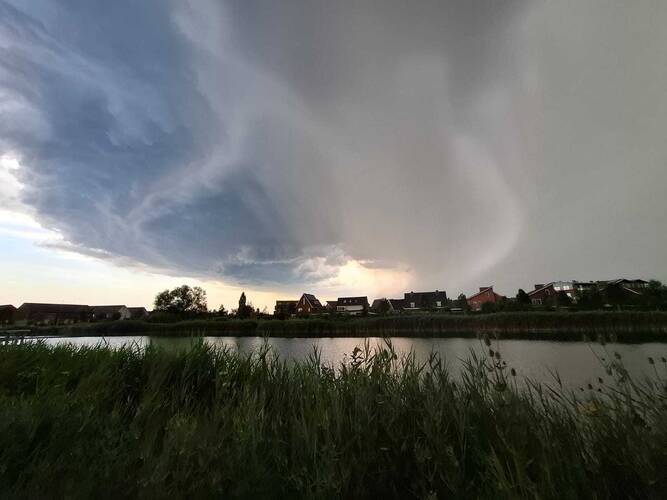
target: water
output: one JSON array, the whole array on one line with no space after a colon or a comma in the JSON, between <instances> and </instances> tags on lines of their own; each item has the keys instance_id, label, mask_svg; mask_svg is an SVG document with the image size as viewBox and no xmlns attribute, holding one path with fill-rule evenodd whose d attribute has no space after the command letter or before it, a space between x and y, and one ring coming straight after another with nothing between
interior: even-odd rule
<instances>
[{"instance_id":1,"label":"water","mask_svg":"<svg viewBox=\"0 0 667 500\"><path fill-rule=\"evenodd\" d=\"M615 352L621 355L624 365L634 377L654 376L656 367L661 377L667 378L667 366L660 361L661 357L667 357L667 344L661 343L626 344L608 344L604 347L596 343L539 341L535 340L503 340L492 344L492 349L500 351L508 366L515 368L519 377L525 377L544 382L554 382L554 373L558 373L563 383L570 387L584 386L589 383L597 385L598 377L609 379L597 357L612 359ZM223 346L242 352L256 351L265 341L282 357L289 360L303 360L313 353L314 345L320 351L322 363L337 365L351 354L356 346L363 347L364 339L356 338L271 338L267 340L260 337L204 337L204 341L212 345ZM394 347L399 355L414 351L418 360L426 360L433 350L440 354L454 375L460 371L463 359L468 359L471 349L485 356L489 349L476 339L466 339L402 338L391 338ZM180 338L137 336L118 337L76 337L46 338L45 343L53 345L68 344L93 346L102 343L114 347L135 343L141 346L156 345L168 350L188 349L192 342L191 338ZM372 347L384 342L379 338L368 338ZM649 365L648 356L656 360L656 366Z\"/></svg>"}]
</instances>

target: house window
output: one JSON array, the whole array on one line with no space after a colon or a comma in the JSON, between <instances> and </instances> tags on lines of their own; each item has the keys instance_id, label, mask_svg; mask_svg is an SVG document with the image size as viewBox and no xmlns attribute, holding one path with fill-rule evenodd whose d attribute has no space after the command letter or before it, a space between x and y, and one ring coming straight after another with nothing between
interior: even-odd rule
<instances>
[{"instance_id":1,"label":"house window","mask_svg":"<svg viewBox=\"0 0 667 500\"><path fill-rule=\"evenodd\" d=\"M436 307L441 307L442 305L441 301L436 301Z\"/></svg>"},{"instance_id":2,"label":"house window","mask_svg":"<svg viewBox=\"0 0 667 500\"><path fill-rule=\"evenodd\" d=\"M410 302L410 306L411 308L415 308L415 302Z\"/></svg>"}]
</instances>

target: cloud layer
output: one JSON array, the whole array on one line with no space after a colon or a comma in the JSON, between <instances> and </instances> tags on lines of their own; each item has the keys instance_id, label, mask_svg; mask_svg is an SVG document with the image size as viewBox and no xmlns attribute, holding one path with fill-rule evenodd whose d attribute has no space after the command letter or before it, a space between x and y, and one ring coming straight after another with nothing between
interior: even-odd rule
<instances>
[{"instance_id":1,"label":"cloud layer","mask_svg":"<svg viewBox=\"0 0 667 500\"><path fill-rule=\"evenodd\" d=\"M666 204L657 186L665 186L667 149L660 137L666 120L664 35L658 26L667 16L660 3L608 8L596 2L549 3L480 1L369 2L279 2L252 0L221 2L62 2L0 2L0 153L19 158L23 199L44 226L59 231L69 247L88 254L234 282L280 286L331 281L352 261L367 269L407 273L423 288L468 287L483 279L508 284L541 276L588 278L615 272L657 274L667 263L663 253Z\"/></svg>"}]
</instances>

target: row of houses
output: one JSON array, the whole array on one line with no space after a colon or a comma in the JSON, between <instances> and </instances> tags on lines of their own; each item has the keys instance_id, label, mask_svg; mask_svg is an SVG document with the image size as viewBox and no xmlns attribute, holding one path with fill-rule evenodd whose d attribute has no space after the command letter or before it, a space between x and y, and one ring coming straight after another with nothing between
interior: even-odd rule
<instances>
[{"instance_id":1,"label":"row of houses","mask_svg":"<svg viewBox=\"0 0 667 500\"><path fill-rule=\"evenodd\" d=\"M450 309L446 291L436 290L427 292L405 292L403 298L399 299L382 298L376 299L370 305L367 296L340 297L336 300L327 301L324 305L314 294L304 293L299 300L278 300L275 305L274 316L287 317L294 315L308 315L313 314L336 313L351 315L356 315L368 313L384 313L407 312L425 310L441 310ZM482 287L478 293L468 298L471 308L478 310L483 302L498 301L505 298L493 292L493 287Z\"/></svg>"},{"instance_id":2,"label":"row of houses","mask_svg":"<svg viewBox=\"0 0 667 500\"><path fill-rule=\"evenodd\" d=\"M623 279L592 281L556 281L544 284L535 284L534 289L527 293L531 303L534 305L539 305L548 304L554 301L559 294L564 295L574 303L586 292L591 292L595 290L603 292L612 288L629 297L641 297L648 288L649 283L641 279Z\"/></svg>"},{"instance_id":3,"label":"row of houses","mask_svg":"<svg viewBox=\"0 0 667 500\"><path fill-rule=\"evenodd\" d=\"M333 313L356 315L368 313L380 313L384 314L425 310L461 310L461 304L449 301L445 291L436 290L432 292L406 292L402 299L379 298L374 300L370 306L367 296L344 297L322 303L314 294L304 293L299 300L277 300L273 314L280 317L287 317L295 315L303 315ZM534 289L527 293L530 303L535 306L551 304L561 293L574 303L584 292L595 290L603 291L613 287L632 295L641 295L648 287L648 282L640 279L617 279L598 281L556 281L534 285ZM480 311L485 303L497 304L511 299L495 292L492 286L479 287L479 291L466 298L467 307L473 311Z\"/></svg>"},{"instance_id":4,"label":"row of houses","mask_svg":"<svg viewBox=\"0 0 667 500\"><path fill-rule=\"evenodd\" d=\"M72 304L26 303L17 308L12 305L0 305L0 325L13 324L18 326L35 325L69 324L87 321L142 319L148 316L148 311L143 307L128 307L124 305L105 305L95 306Z\"/></svg>"}]
</instances>

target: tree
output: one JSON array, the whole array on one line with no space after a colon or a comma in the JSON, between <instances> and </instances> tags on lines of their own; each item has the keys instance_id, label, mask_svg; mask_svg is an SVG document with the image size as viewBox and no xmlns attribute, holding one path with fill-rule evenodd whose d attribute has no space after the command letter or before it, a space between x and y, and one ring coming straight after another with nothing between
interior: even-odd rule
<instances>
[{"instance_id":1,"label":"tree","mask_svg":"<svg viewBox=\"0 0 667 500\"><path fill-rule=\"evenodd\" d=\"M556 298L556 302L558 307L567 307L571 305L572 301L570 297L568 296L566 292L561 290L557 292Z\"/></svg>"},{"instance_id":2,"label":"tree","mask_svg":"<svg viewBox=\"0 0 667 500\"><path fill-rule=\"evenodd\" d=\"M155 310L161 312L199 314L207 311L206 292L200 287L191 287L183 285L172 290L165 290L157 294L154 303Z\"/></svg>"},{"instance_id":3,"label":"tree","mask_svg":"<svg viewBox=\"0 0 667 500\"><path fill-rule=\"evenodd\" d=\"M383 315L388 313L390 310L390 305L389 300L385 298L386 299L381 299L379 304L377 310L378 313Z\"/></svg>"},{"instance_id":4,"label":"tree","mask_svg":"<svg viewBox=\"0 0 667 500\"><path fill-rule=\"evenodd\" d=\"M236 316L241 319L245 319L250 317L253 311L252 305L247 304L247 300L244 292L243 291L239 299L239 303L237 311Z\"/></svg>"},{"instance_id":5,"label":"tree","mask_svg":"<svg viewBox=\"0 0 667 500\"><path fill-rule=\"evenodd\" d=\"M650 280L646 291L644 300L646 304L652 307L659 308L663 304L667 303L667 287L663 285L660 281L656 280Z\"/></svg>"},{"instance_id":6,"label":"tree","mask_svg":"<svg viewBox=\"0 0 667 500\"><path fill-rule=\"evenodd\" d=\"M486 301L482 303L481 308L481 312L484 313L491 313L496 312L496 304L490 301Z\"/></svg>"},{"instance_id":7,"label":"tree","mask_svg":"<svg viewBox=\"0 0 667 500\"><path fill-rule=\"evenodd\" d=\"M604 303L602 295L597 287L592 288L584 291L579 295L577 302L578 307L582 309L591 310L601 309Z\"/></svg>"},{"instance_id":8,"label":"tree","mask_svg":"<svg viewBox=\"0 0 667 500\"><path fill-rule=\"evenodd\" d=\"M531 300L529 296L523 289L519 289L517 294L516 296L516 300L517 304L524 305L529 305L531 304Z\"/></svg>"},{"instance_id":9,"label":"tree","mask_svg":"<svg viewBox=\"0 0 667 500\"><path fill-rule=\"evenodd\" d=\"M221 304L218 310L218 315L221 316L227 316L228 313L223 304Z\"/></svg>"},{"instance_id":10,"label":"tree","mask_svg":"<svg viewBox=\"0 0 667 500\"><path fill-rule=\"evenodd\" d=\"M605 288L605 293L606 299L609 304L618 306L628 301L626 292L620 283L612 283Z\"/></svg>"},{"instance_id":11,"label":"tree","mask_svg":"<svg viewBox=\"0 0 667 500\"><path fill-rule=\"evenodd\" d=\"M465 294L461 293L458 297L456 302L456 306L464 311L469 311L470 307L467 301L467 298Z\"/></svg>"}]
</instances>

